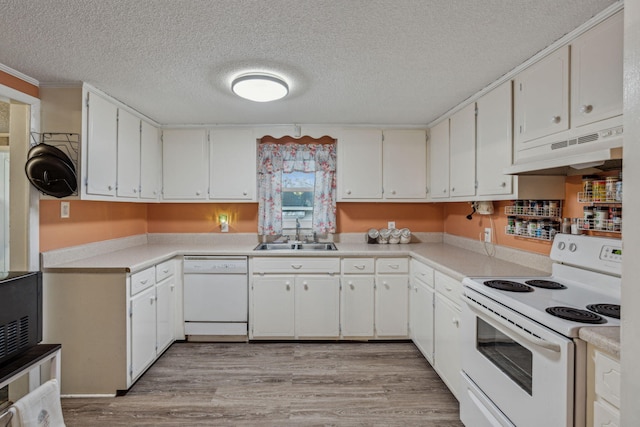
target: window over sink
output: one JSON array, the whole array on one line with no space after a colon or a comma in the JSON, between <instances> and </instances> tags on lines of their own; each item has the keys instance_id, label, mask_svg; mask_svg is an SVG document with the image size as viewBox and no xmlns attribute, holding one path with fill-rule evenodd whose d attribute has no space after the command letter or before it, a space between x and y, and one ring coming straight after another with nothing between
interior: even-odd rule
<instances>
[{"instance_id":1,"label":"window over sink","mask_svg":"<svg viewBox=\"0 0 640 427\"><path fill-rule=\"evenodd\" d=\"M298 228L320 234L335 233L336 191L336 141L327 137L317 140L306 137L302 139L314 141L310 143L297 143L301 141L287 136L278 140L266 136L259 144L258 153L258 192L259 210L258 233L262 235L271 235L290 234Z\"/></svg>"}]
</instances>

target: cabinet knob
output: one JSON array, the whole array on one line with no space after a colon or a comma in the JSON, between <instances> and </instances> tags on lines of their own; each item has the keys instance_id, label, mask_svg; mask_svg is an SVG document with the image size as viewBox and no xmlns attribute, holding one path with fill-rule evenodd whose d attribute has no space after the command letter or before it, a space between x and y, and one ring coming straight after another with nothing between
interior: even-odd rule
<instances>
[{"instance_id":1,"label":"cabinet knob","mask_svg":"<svg viewBox=\"0 0 640 427\"><path fill-rule=\"evenodd\" d=\"M452 321L452 322L457 328L459 325L459 320L457 318L453 318Z\"/></svg>"},{"instance_id":2,"label":"cabinet knob","mask_svg":"<svg viewBox=\"0 0 640 427\"><path fill-rule=\"evenodd\" d=\"M354 287L353 282L352 284L350 281L349 286L351 290L355 290L355 285Z\"/></svg>"},{"instance_id":3,"label":"cabinet knob","mask_svg":"<svg viewBox=\"0 0 640 427\"><path fill-rule=\"evenodd\" d=\"M594 106L586 104L580 107L580 113L587 114L593 111L593 107Z\"/></svg>"},{"instance_id":4,"label":"cabinet knob","mask_svg":"<svg viewBox=\"0 0 640 427\"><path fill-rule=\"evenodd\" d=\"M452 187L451 190L451 192L455 192L455 187Z\"/></svg>"},{"instance_id":5,"label":"cabinet knob","mask_svg":"<svg viewBox=\"0 0 640 427\"><path fill-rule=\"evenodd\" d=\"M307 282L304 282L304 289L307 290L309 289Z\"/></svg>"},{"instance_id":6,"label":"cabinet knob","mask_svg":"<svg viewBox=\"0 0 640 427\"><path fill-rule=\"evenodd\" d=\"M248 192L247 191L243 191L243 196L247 196L248 194Z\"/></svg>"},{"instance_id":7,"label":"cabinet knob","mask_svg":"<svg viewBox=\"0 0 640 427\"><path fill-rule=\"evenodd\" d=\"M394 195L397 193L395 192L397 191L393 190L390 192Z\"/></svg>"},{"instance_id":8,"label":"cabinet knob","mask_svg":"<svg viewBox=\"0 0 640 427\"><path fill-rule=\"evenodd\" d=\"M113 190L113 186L111 185L109 185L108 188L109 191Z\"/></svg>"},{"instance_id":9,"label":"cabinet knob","mask_svg":"<svg viewBox=\"0 0 640 427\"><path fill-rule=\"evenodd\" d=\"M290 290L290 286L288 283L286 286L286 290L289 291Z\"/></svg>"},{"instance_id":10,"label":"cabinet knob","mask_svg":"<svg viewBox=\"0 0 640 427\"><path fill-rule=\"evenodd\" d=\"M197 196L201 195L201 191L199 190L195 192L197 193L196 194Z\"/></svg>"},{"instance_id":11,"label":"cabinet knob","mask_svg":"<svg viewBox=\"0 0 640 427\"><path fill-rule=\"evenodd\" d=\"M155 296L152 296L153 297L150 297L150 304L151 306L154 302L155 298Z\"/></svg>"},{"instance_id":12,"label":"cabinet knob","mask_svg":"<svg viewBox=\"0 0 640 427\"><path fill-rule=\"evenodd\" d=\"M349 195L353 192L350 190L346 190L346 194Z\"/></svg>"},{"instance_id":13,"label":"cabinet knob","mask_svg":"<svg viewBox=\"0 0 640 427\"><path fill-rule=\"evenodd\" d=\"M551 123L556 123L554 124L560 123L561 119L561 117L559 116L552 116L551 121Z\"/></svg>"},{"instance_id":14,"label":"cabinet knob","mask_svg":"<svg viewBox=\"0 0 640 427\"><path fill-rule=\"evenodd\" d=\"M445 187L443 190L443 194L444 192L446 195L447 190Z\"/></svg>"},{"instance_id":15,"label":"cabinet knob","mask_svg":"<svg viewBox=\"0 0 640 427\"><path fill-rule=\"evenodd\" d=\"M506 182L501 182L500 187L505 188L506 186Z\"/></svg>"}]
</instances>

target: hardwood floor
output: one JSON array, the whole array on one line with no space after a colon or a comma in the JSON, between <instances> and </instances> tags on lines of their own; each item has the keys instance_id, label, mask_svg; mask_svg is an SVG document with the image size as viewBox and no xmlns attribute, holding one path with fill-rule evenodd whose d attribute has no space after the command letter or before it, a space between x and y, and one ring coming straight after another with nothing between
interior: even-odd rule
<instances>
[{"instance_id":1,"label":"hardwood floor","mask_svg":"<svg viewBox=\"0 0 640 427\"><path fill-rule=\"evenodd\" d=\"M344 426L460 426L458 403L438 376L412 343L321 343L294 342L286 343L175 343L140 379L126 395L113 398L66 398L61 402L67 427L82 426L293 426L327 425Z\"/></svg>"}]
</instances>

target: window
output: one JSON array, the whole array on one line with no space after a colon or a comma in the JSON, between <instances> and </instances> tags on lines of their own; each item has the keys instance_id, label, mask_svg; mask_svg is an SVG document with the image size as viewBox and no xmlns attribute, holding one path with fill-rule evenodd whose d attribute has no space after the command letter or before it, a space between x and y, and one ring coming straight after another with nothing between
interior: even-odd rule
<instances>
[{"instance_id":1,"label":"window","mask_svg":"<svg viewBox=\"0 0 640 427\"><path fill-rule=\"evenodd\" d=\"M258 153L258 188L259 210L258 233L262 235L274 235L283 234L283 230L296 228L296 220L300 223L299 227L320 234L335 233L335 208L336 191L335 172L336 158L335 141L330 142L325 144L269 143L260 143Z\"/></svg>"}]
</instances>

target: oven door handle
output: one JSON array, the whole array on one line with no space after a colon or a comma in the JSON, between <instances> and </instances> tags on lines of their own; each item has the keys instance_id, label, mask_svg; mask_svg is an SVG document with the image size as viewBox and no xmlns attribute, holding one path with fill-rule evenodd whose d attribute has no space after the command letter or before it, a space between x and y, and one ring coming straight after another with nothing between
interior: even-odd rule
<instances>
[{"instance_id":1,"label":"oven door handle","mask_svg":"<svg viewBox=\"0 0 640 427\"><path fill-rule=\"evenodd\" d=\"M561 352L561 345L542 339L522 330L518 327L513 325L508 321L497 314L485 311L478 308L474 302L467 300L467 304L472 310L481 315L487 316L499 323L511 331L532 344L556 352Z\"/></svg>"}]
</instances>

